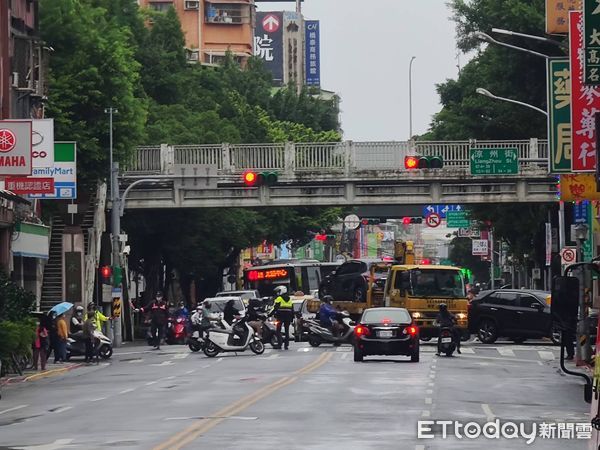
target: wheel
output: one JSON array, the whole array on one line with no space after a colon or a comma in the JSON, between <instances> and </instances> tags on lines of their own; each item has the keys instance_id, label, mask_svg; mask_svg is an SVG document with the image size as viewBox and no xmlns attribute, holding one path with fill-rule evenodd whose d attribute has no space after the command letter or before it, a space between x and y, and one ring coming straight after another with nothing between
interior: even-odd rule
<instances>
[{"instance_id":1,"label":"wheel","mask_svg":"<svg viewBox=\"0 0 600 450\"><path fill-rule=\"evenodd\" d=\"M110 358L113 354L113 350L109 345L105 344L99 348L98 353L101 358L105 360Z\"/></svg>"},{"instance_id":2,"label":"wheel","mask_svg":"<svg viewBox=\"0 0 600 450\"><path fill-rule=\"evenodd\" d=\"M492 320L488 319L482 319L479 325L478 337L481 342L486 344L490 344L494 343L497 339L498 332L496 323Z\"/></svg>"},{"instance_id":3,"label":"wheel","mask_svg":"<svg viewBox=\"0 0 600 450\"><path fill-rule=\"evenodd\" d=\"M363 362L364 355L358 346L354 346L354 361L357 362Z\"/></svg>"},{"instance_id":4,"label":"wheel","mask_svg":"<svg viewBox=\"0 0 600 450\"><path fill-rule=\"evenodd\" d=\"M552 343L556 345L560 345L562 341L562 331L556 326L558 325L553 324L552 327L550 336L551 338Z\"/></svg>"},{"instance_id":5,"label":"wheel","mask_svg":"<svg viewBox=\"0 0 600 450\"><path fill-rule=\"evenodd\" d=\"M250 343L250 347L251 351L258 355L260 355L264 353L265 349L264 343L259 340L255 340Z\"/></svg>"},{"instance_id":6,"label":"wheel","mask_svg":"<svg viewBox=\"0 0 600 450\"><path fill-rule=\"evenodd\" d=\"M208 341L204 347L203 350L204 354L208 357L214 357L218 355L219 354L219 350L218 348L212 341Z\"/></svg>"},{"instance_id":7,"label":"wheel","mask_svg":"<svg viewBox=\"0 0 600 450\"><path fill-rule=\"evenodd\" d=\"M269 342L273 349L279 349L281 348L283 344L283 340L282 337L275 333L271 337L270 342Z\"/></svg>"},{"instance_id":8,"label":"wheel","mask_svg":"<svg viewBox=\"0 0 600 450\"><path fill-rule=\"evenodd\" d=\"M522 337L517 337L512 339L512 341L516 344L521 344L525 342L526 340L526 338Z\"/></svg>"},{"instance_id":9,"label":"wheel","mask_svg":"<svg viewBox=\"0 0 600 450\"><path fill-rule=\"evenodd\" d=\"M352 298L354 302L361 302L365 300L366 294L364 287L360 286L355 287L355 288L353 292Z\"/></svg>"},{"instance_id":10,"label":"wheel","mask_svg":"<svg viewBox=\"0 0 600 450\"><path fill-rule=\"evenodd\" d=\"M454 351L453 349L450 349L446 351L445 354L447 357L451 357Z\"/></svg>"},{"instance_id":11,"label":"wheel","mask_svg":"<svg viewBox=\"0 0 600 450\"><path fill-rule=\"evenodd\" d=\"M321 343L321 341L316 337L312 335L310 335L308 339L309 344L313 347L319 347Z\"/></svg>"},{"instance_id":12,"label":"wheel","mask_svg":"<svg viewBox=\"0 0 600 450\"><path fill-rule=\"evenodd\" d=\"M200 341L195 340L191 340L188 344L189 349L193 352L198 352L200 349L201 351L201 346Z\"/></svg>"},{"instance_id":13,"label":"wheel","mask_svg":"<svg viewBox=\"0 0 600 450\"><path fill-rule=\"evenodd\" d=\"M420 349L418 343L411 355L411 362L419 362L420 358Z\"/></svg>"},{"instance_id":14,"label":"wheel","mask_svg":"<svg viewBox=\"0 0 600 450\"><path fill-rule=\"evenodd\" d=\"M318 295L319 295L319 299L321 299L326 295L330 295L330 291L328 287L326 286L322 286L324 287L319 288Z\"/></svg>"},{"instance_id":15,"label":"wheel","mask_svg":"<svg viewBox=\"0 0 600 450\"><path fill-rule=\"evenodd\" d=\"M431 340L433 338L429 337L420 337L420 341L421 340L425 342L427 342Z\"/></svg>"}]
</instances>

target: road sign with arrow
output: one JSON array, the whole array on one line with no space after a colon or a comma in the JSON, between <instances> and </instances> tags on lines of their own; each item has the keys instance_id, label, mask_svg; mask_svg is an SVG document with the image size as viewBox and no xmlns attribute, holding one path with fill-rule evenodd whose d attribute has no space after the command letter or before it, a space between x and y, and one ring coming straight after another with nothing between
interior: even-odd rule
<instances>
[{"instance_id":1,"label":"road sign with arrow","mask_svg":"<svg viewBox=\"0 0 600 450\"><path fill-rule=\"evenodd\" d=\"M470 158L470 163L471 175L507 175L518 174L519 165L518 158L518 149L514 148L499 148L491 149L471 149Z\"/></svg>"}]
</instances>

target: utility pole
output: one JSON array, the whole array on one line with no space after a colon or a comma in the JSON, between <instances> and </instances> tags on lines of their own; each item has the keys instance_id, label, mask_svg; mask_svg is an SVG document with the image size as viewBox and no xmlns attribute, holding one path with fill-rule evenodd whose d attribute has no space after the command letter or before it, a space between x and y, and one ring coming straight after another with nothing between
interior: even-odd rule
<instances>
[{"instance_id":1,"label":"utility pole","mask_svg":"<svg viewBox=\"0 0 600 450\"><path fill-rule=\"evenodd\" d=\"M413 136L413 127L412 106L412 67L413 61L417 58L414 56L412 56L409 65L409 140L412 140Z\"/></svg>"},{"instance_id":2,"label":"utility pole","mask_svg":"<svg viewBox=\"0 0 600 450\"><path fill-rule=\"evenodd\" d=\"M489 233L489 240L491 261L490 266L490 286L493 291L495 288L495 278L494 259L495 255L494 254L494 243L493 230L490 226Z\"/></svg>"}]
</instances>

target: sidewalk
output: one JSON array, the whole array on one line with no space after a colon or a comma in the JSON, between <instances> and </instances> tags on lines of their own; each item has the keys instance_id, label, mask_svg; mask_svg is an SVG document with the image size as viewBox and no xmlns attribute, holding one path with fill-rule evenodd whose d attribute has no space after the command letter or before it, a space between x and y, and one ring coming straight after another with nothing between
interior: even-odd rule
<instances>
[{"instance_id":1,"label":"sidewalk","mask_svg":"<svg viewBox=\"0 0 600 450\"><path fill-rule=\"evenodd\" d=\"M0 386L21 382L34 381L43 378L56 376L86 365L83 363L64 363L62 364L47 364L45 371L37 370L39 371L34 371L33 369L24 371L22 376L14 374L10 374L9 376L0 378Z\"/></svg>"}]
</instances>

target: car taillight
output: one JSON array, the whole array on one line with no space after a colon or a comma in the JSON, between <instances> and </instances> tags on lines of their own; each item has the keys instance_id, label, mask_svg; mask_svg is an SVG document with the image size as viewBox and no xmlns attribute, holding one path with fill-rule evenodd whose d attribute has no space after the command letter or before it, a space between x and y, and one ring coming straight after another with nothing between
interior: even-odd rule
<instances>
[{"instance_id":1,"label":"car taillight","mask_svg":"<svg viewBox=\"0 0 600 450\"><path fill-rule=\"evenodd\" d=\"M412 325L407 327L403 330L404 335L405 334L407 334L411 336L415 336L418 332L418 328L415 326Z\"/></svg>"},{"instance_id":2,"label":"car taillight","mask_svg":"<svg viewBox=\"0 0 600 450\"><path fill-rule=\"evenodd\" d=\"M370 334L370 330L366 327L362 325L359 325L355 327L354 332L355 333L357 337L366 336Z\"/></svg>"}]
</instances>

